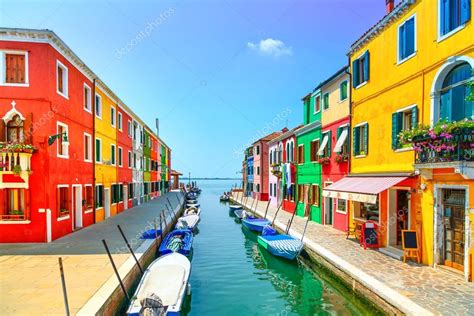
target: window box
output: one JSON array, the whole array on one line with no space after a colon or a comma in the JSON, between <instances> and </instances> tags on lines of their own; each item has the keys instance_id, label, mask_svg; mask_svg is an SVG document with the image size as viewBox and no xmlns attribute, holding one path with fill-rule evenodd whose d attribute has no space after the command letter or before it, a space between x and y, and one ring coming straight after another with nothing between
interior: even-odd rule
<instances>
[{"instance_id":1,"label":"window box","mask_svg":"<svg viewBox=\"0 0 474 316\"><path fill-rule=\"evenodd\" d=\"M338 154L337 156L336 154L335 161L338 163L344 163L348 161L349 159L349 155L347 154Z\"/></svg>"},{"instance_id":2,"label":"window box","mask_svg":"<svg viewBox=\"0 0 474 316\"><path fill-rule=\"evenodd\" d=\"M329 164L330 162L330 158L328 157L322 157L318 159L318 163L321 164L326 165L324 164Z\"/></svg>"}]
</instances>

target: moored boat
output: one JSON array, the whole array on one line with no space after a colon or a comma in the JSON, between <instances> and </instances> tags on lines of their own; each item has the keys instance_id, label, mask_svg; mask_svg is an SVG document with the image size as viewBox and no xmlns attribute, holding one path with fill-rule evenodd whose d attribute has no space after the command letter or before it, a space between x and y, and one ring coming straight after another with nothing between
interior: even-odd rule
<instances>
[{"instance_id":1,"label":"moored boat","mask_svg":"<svg viewBox=\"0 0 474 316\"><path fill-rule=\"evenodd\" d=\"M236 204L231 204L230 206L229 204L229 209L234 211L237 210L244 208L240 205Z\"/></svg>"},{"instance_id":2,"label":"moored boat","mask_svg":"<svg viewBox=\"0 0 474 316\"><path fill-rule=\"evenodd\" d=\"M193 235L191 230L187 229L175 229L166 235L164 239L159 248L160 255L165 255L170 253L177 252L184 255L188 255L190 254L193 242Z\"/></svg>"},{"instance_id":3,"label":"moored boat","mask_svg":"<svg viewBox=\"0 0 474 316\"><path fill-rule=\"evenodd\" d=\"M183 212L183 216L193 215L197 215L200 216L201 210L199 207L189 207Z\"/></svg>"},{"instance_id":4,"label":"moored boat","mask_svg":"<svg viewBox=\"0 0 474 316\"><path fill-rule=\"evenodd\" d=\"M263 228L271 223L268 220L259 218L243 218L242 220L242 224L249 229L253 231L260 232L262 232Z\"/></svg>"},{"instance_id":5,"label":"moored boat","mask_svg":"<svg viewBox=\"0 0 474 316\"><path fill-rule=\"evenodd\" d=\"M191 265L189 259L182 255L177 253L172 253L161 257L152 262L145 271L127 311L127 315L132 316L145 315L179 315L189 286L188 282L191 270Z\"/></svg>"},{"instance_id":6,"label":"moored boat","mask_svg":"<svg viewBox=\"0 0 474 316\"><path fill-rule=\"evenodd\" d=\"M193 230L199 222L200 218L198 215L194 214L190 214L179 218L175 226L176 229L188 229Z\"/></svg>"},{"instance_id":7,"label":"moored boat","mask_svg":"<svg viewBox=\"0 0 474 316\"><path fill-rule=\"evenodd\" d=\"M270 226L266 226L263 230L261 236L258 236L258 244L260 245L270 253L275 256L282 257L290 260L294 260L301 252L303 248L303 242L287 234L278 234L275 229L271 228Z\"/></svg>"}]
</instances>

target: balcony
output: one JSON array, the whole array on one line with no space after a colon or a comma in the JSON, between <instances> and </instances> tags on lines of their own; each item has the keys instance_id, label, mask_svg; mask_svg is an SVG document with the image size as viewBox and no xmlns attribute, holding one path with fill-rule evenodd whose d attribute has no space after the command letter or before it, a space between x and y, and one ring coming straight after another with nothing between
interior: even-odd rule
<instances>
[{"instance_id":1,"label":"balcony","mask_svg":"<svg viewBox=\"0 0 474 316\"><path fill-rule=\"evenodd\" d=\"M10 188L15 189L29 189L29 176L31 173L31 159L34 149L31 145L12 145L0 144L0 189L6 189Z\"/></svg>"},{"instance_id":2,"label":"balcony","mask_svg":"<svg viewBox=\"0 0 474 316\"><path fill-rule=\"evenodd\" d=\"M271 173L275 176L279 178L282 176L281 168L281 164L277 163L271 165Z\"/></svg>"}]
</instances>

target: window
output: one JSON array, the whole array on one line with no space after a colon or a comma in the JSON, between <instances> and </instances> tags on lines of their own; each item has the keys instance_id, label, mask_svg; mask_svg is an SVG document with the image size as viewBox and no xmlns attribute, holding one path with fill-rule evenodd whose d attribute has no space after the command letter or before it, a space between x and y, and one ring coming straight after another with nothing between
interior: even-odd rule
<instances>
[{"instance_id":1,"label":"window","mask_svg":"<svg viewBox=\"0 0 474 316\"><path fill-rule=\"evenodd\" d=\"M5 52L2 57L4 60L4 69L5 73L2 79L2 83L9 84L20 84L18 85L28 84L27 61L27 52Z\"/></svg>"},{"instance_id":2,"label":"window","mask_svg":"<svg viewBox=\"0 0 474 316\"><path fill-rule=\"evenodd\" d=\"M311 141L310 154L310 160L311 162L315 162L318 160L318 156L317 154L319 150L320 146L320 140L318 139Z\"/></svg>"},{"instance_id":3,"label":"window","mask_svg":"<svg viewBox=\"0 0 474 316\"><path fill-rule=\"evenodd\" d=\"M341 199L337 199L337 205L336 212L341 213L347 214L347 200Z\"/></svg>"},{"instance_id":4,"label":"window","mask_svg":"<svg viewBox=\"0 0 474 316\"><path fill-rule=\"evenodd\" d=\"M116 148L115 144L111 144L111 165L115 165L116 163Z\"/></svg>"},{"instance_id":5,"label":"window","mask_svg":"<svg viewBox=\"0 0 474 316\"><path fill-rule=\"evenodd\" d=\"M131 151L128 151L128 168L131 168L132 166L132 155Z\"/></svg>"},{"instance_id":6,"label":"window","mask_svg":"<svg viewBox=\"0 0 474 316\"><path fill-rule=\"evenodd\" d=\"M318 113L320 111L321 107L321 100L320 95L319 95L315 97L314 109L314 113Z\"/></svg>"},{"instance_id":7,"label":"window","mask_svg":"<svg viewBox=\"0 0 474 316\"><path fill-rule=\"evenodd\" d=\"M325 93L323 97L323 110L327 110L329 107L329 93Z\"/></svg>"},{"instance_id":8,"label":"window","mask_svg":"<svg viewBox=\"0 0 474 316\"><path fill-rule=\"evenodd\" d=\"M97 138L96 137L95 144L95 156L96 162L101 163L102 163L102 143L101 139Z\"/></svg>"},{"instance_id":9,"label":"window","mask_svg":"<svg viewBox=\"0 0 474 316\"><path fill-rule=\"evenodd\" d=\"M354 156L358 156L367 155L368 153L368 123L364 123L353 128L353 152Z\"/></svg>"},{"instance_id":10,"label":"window","mask_svg":"<svg viewBox=\"0 0 474 316\"><path fill-rule=\"evenodd\" d=\"M122 115L119 111L118 113L118 128L121 132L122 130Z\"/></svg>"},{"instance_id":11,"label":"window","mask_svg":"<svg viewBox=\"0 0 474 316\"><path fill-rule=\"evenodd\" d=\"M85 210L88 210L93 208L93 190L91 185L86 185L85 188L85 199L84 197L85 203Z\"/></svg>"},{"instance_id":12,"label":"window","mask_svg":"<svg viewBox=\"0 0 474 316\"><path fill-rule=\"evenodd\" d=\"M416 106L412 106L408 108L398 111L392 114L392 149L396 150L396 149L400 148L400 144L398 135L401 131L410 130L417 126L418 121L417 108Z\"/></svg>"},{"instance_id":13,"label":"window","mask_svg":"<svg viewBox=\"0 0 474 316\"><path fill-rule=\"evenodd\" d=\"M398 62L404 61L415 54L416 48L416 44L415 39L416 37L415 32L415 16L412 16L398 27Z\"/></svg>"},{"instance_id":14,"label":"window","mask_svg":"<svg viewBox=\"0 0 474 316\"><path fill-rule=\"evenodd\" d=\"M69 153L68 151L69 147L68 138L69 140L68 133L68 126L62 123L58 122L57 123L57 134L59 135L56 141L57 141L57 156L63 158L67 158L69 157Z\"/></svg>"},{"instance_id":15,"label":"window","mask_svg":"<svg viewBox=\"0 0 474 316\"><path fill-rule=\"evenodd\" d=\"M136 170L137 166L137 158L135 152L133 155L133 166Z\"/></svg>"},{"instance_id":16,"label":"window","mask_svg":"<svg viewBox=\"0 0 474 316\"><path fill-rule=\"evenodd\" d=\"M92 139L91 135L84 133L84 161L91 162L92 160Z\"/></svg>"},{"instance_id":17,"label":"window","mask_svg":"<svg viewBox=\"0 0 474 316\"><path fill-rule=\"evenodd\" d=\"M121 168L122 167L123 159L123 149L120 147L118 147L118 164Z\"/></svg>"},{"instance_id":18,"label":"window","mask_svg":"<svg viewBox=\"0 0 474 316\"><path fill-rule=\"evenodd\" d=\"M348 135L349 131L348 130L348 126L339 126L337 130L337 141L334 150L334 152L342 156L347 156L349 153L349 149L350 143Z\"/></svg>"},{"instance_id":19,"label":"window","mask_svg":"<svg viewBox=\"0 0 474 316\"><path fill-rule=\"evenodd\" d=\"M0 220L27 220L28 218L27 210L25 206L25 189L4 189L2 193L3 199L0 210Z\"/></svg>"},{"instance_id":20,"label":"window","mask_svg":"<svg viewBox=\"0 0 474 316\"><path fill-rule=\"evenodd\" d=\"M132 125L130 120L128 120L128 136L131 137L132 137Z\"/></svg>"},{"instance_id":21,"label":"window","mask_svg":"<svg viewBox=\"0 0 474 316\"><path fill-rule=\"evenodd\" d=\"M11 120L7 122L6 126L7 130L7 141L11 143L22 143L24 140L24 122L18 114L11 119Z\"/></svg>"},{"instance_id":22,"label":"window","mask_svg":"<svg viewBox=\"0 0 474 316\"><path fill-rule=\"evenodd\" d=\"M330 157L331 155L331 131L326 131L328 132L323 133L323 140L321 145L317 153L318 153L319 156L326 157Z\"/></svg>"},{"instance_id":23,"label":"window","mask_svg":"<svg viewBox=\"0 0 474 316\"><path fill-rule=\"evenodd\" d=\"M62 187L58 187L58 193L57 191L58 196L57 199L58 203L57 205L58 213L58 217L61 217L69 215L70 209L69 189L69 187L65 186L60 186Z\"/></svg>"},{"instance_id":24,"label":"window","mask_svg":"<svg viewBox=\"0 0 474 316\"><path fill-rule=\"evenodd\" d=\"M468 85L469 80L472 78L472 68L468 63L464 62L454 68L448 73L443 82L440 94L439 119L442 119L450 121L459 121L468 118L472 118L474 115L474 110L473 101L468 101L467 98L470 93L470 89Z\"/></svg>"},{"instance_id":25,"label":"window","mask_svg":"<svg viewBox=\"0 0 474 316\"><path fill-rule=\"evenodd\" d=\"M96 115L98 118L102 118L102 99L100 95L98 94L96 94L95 97L95 109Z\"/></svg>"},{"instance_id":26,"label":"window","mask_svg":"<svg viewBox=\"0 0 474 316\"><path fill-rule=\"evenodd\" d=\"M57 71L56 76L57 74L57 91L58 93L66 98L68 97L68 70L66 66L61 63L61 62L57 61L57 66L56 64Z\"/></svg>"},{"instance_id":27,"label":"window","mask_svg":"<svg viewBox=\"0 0 474 316\"><path fill-rule=\"evenodd\" d=\"M357 59L353 61L352 67L353 81L353 86L356 88L369 80L370 70L370 55L369 51L366 51L362 56Z\"/></svg>"},{"instance_id":28,"label":"window","mask_svg":"<svg viewBox=\"0 0 474 316\"><path fill-rule=\"evenodd\" d=\"M134 121L133 126L133 140L135 140L136 142L137 138L137 128L138 128L136 123Z\"/></svg>"},{"instance_id":29,"label":"window","mask_svg":"<svg viewBox=\"0 0 474 316\"><path fill-rule=\"evenodd\" d=\"M303 164L305 160L304 157L304 145L299 145L298 148L298 155L297 160L298 164Z\"/></svg>"},{"instance_id":30,"label":"window","mask_svg":"<svg viewBox=\"0 0 474 316\"><path fill-rule=\"evenodd\" d=\"M365 220L371 220L377 222L379 221L379 209L378 198L375 204L374 204L359 202L353 202L354 214L354 218L359 218Z\"/></svg>"},{"instance_id":31,"label":"window","mask_svg":"<svg viewBox=\"0 0 474 316\"><path fill-rule=\"evenodd\" d=\"M91 96L91 89L88 85L84 83L83 96L83 103L84 109L88 112L92 112L92 108L91 101L92 103Z\"/></svg>"},{"instance_id":32,"label":"window","mask_svg":"<svg viewBox=\"0 0 474 316\"><path fill-rule=\"evenodd\" d=\"M343 81L340 85L340 101L343 101L347 99L348 95L348 83L347 81Z\"/></svg>"},{"instance_id":33,"label":"window","mask_svg":"<svg viewBox=\"0 0 474 316\"><path fill-rule=\"evenodd\" d=\"M118 184L112 184L111 187L111 194L112 204L120 203L122 200L123 193L122 190L122 185Z\"/></svg>"},{"instance_id":34,"label":"window","mask_svg":"<svg viewBox=\"0 0 474 316\"><path fill-rule=\"evenodd\" d=\"M256 154L259 155L260 153L260 146L257 145L256 148Z\"/></svg>"},{"instance_id":35,"label":"window","mask_svg":"<svg viewBox=\"0 0 474 316\"><path fill-rule=\"evenodd\" d=\"M133 199L134 195L134 185L133 183L129 183L128 186L128 197L129 199Z\"/></svg>"},{"instance_id":36,"label":"window","mask_svg":"<svg viewBox=\"0 0 474 316\"><path fill-rule=\"evenodd\" d=\"M96 208L102 208L104 204L104 189L103 185L96 185L96 198L95 205L96 203Z\"/></svg>"},{"instance_id":37,"label":"window","mask_svg":"<svg viewBox=\"0 0 474 316\"><path fill-rule=\"evenodd\" d=\"M316 205L314 206L319 207L320 201L320 194L319 185L312 185L311 188L311 195L312 199L311 204Z\"/></svg>"},{"instance_id":38,"label":"window","mask_svg":"<svg viewBox=\"0 0 474 316\"><path fill-rule=\"evenodd\" d=\"M257 175L260 175L260 168L258 165L257 170Z\"/></svg>"},{"instance_id":39,"label":"window","mask_svg":"<svg viewBox=\"0 0 474 316\"><path fill-rule=\"evenodd\" d=\"M260 192L260 184L257 184L256 187L256 192Z\"/></svg>"},{"instance_id":40,"label":"window","mask_svg":"<svg viewBox=\"0 0 474 316\"><path fill-rule=\"evenodd\" d=\"M116 125L116 117L115 108L113 107L111 107L111 113L110 111L111 117L111 124L114 128Z\"/></svg>"},{"instance_id":41,"label":"window","mask_svg":"<svg viewBox=\"0 0 474 316\"><path fill-rule=\"evenodd\" d=\"M462 26L470 20L470 0L439 0L440 5L439 18L439 35L442 36L454 31Z\"/></svg>"},{"instance_id":42,"label":"window","mask_svg":"<svg viewBox=\"0 0 474 316\"><path fill-rule=\"evenodd\" d=\"M273 196L273 185L274 184L270 183L270 196Z\"/></svg>"},{"instance_id":43,"label":"window","mask_svg":"<svg viewBox=\"0 0 474 316\"><path fill-rule=\"evenodd\" d=\"M304 202L304 185L298 185L298 201L300 202Z\"/></svg>"}]
</instances>

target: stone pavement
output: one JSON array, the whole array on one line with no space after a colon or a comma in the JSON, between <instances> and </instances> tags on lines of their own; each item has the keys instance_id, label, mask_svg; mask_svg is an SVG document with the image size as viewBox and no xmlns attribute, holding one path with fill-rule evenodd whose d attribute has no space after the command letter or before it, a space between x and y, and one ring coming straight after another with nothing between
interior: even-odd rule
<instances>
[{"instance_id":1,"label":"stone pavement","mask_svg":"<svg viewBox=\"0 0 474 316\"><path fill-rule=\"evenodd\" d=\"M0 244L0 315L64 315L65 312L58 263L58 257L62 256L71 314L75 314L114 273L101 240L106 239L116 264L118 268L131 256L117 228L119 224L135 250L144 242L138 238L143 230L153 228L154 222L165 207L168 197L175 210L179 208L177 197L180 193L173 192L149 202L128 210L106 220L59 239L47 244ZM167 212L169 221L171 215Z\"/></svg>"},{"instance_id":2,"label":"stone pavement","mask_svg":"<svg viewBox=\"0 0 474 316\"><path fill-rule=\"evenodd\" d=\"M474 315L474 283L469 283L464 280L463 276L443 269L438 269L410 262L406 263L392 258L374 250L365 250L352 240L347 240L345 234L331 227L310 222L304 239L305 245L330 262L347 273L393 305L408 314ZM295 216L289 234L300 237L304 229L306 219ZM281 228L286 227L291 214L280 209L275 224ZM257 213L263 218L267 202L258 202ZM266 219L273 220L277 208L270 206ZM250 197L246 202L247 209L254 203ZM240 202L241 192L234 198ZM388 300L397 300L392 303Z\"/></svg>"}]
</instances>

